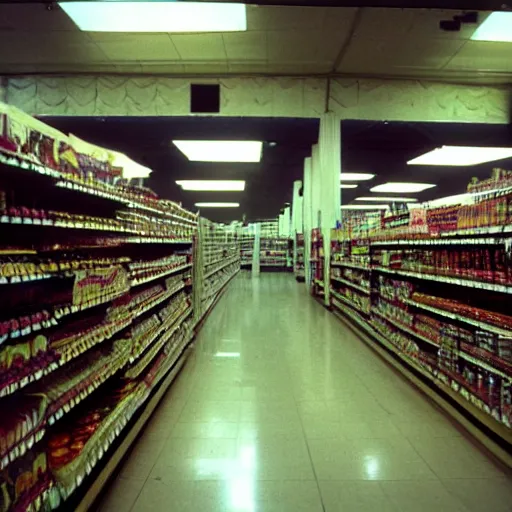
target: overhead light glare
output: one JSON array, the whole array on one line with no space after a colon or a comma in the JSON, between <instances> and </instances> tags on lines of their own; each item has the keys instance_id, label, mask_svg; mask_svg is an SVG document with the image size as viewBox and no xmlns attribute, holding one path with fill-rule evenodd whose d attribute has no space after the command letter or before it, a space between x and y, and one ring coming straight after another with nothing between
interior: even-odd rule
<instances>
[{"instance_id":1,"label":"overhead light glare","mask_svg":"<svg viewBox=\"0 0 512 512\"><path fill-rule=\"evenodd\" d=\"M199 208L205 208L209 207L216 208L235 208L240 206L240 204L235 202L197 202L199 203L195 203L195 206Z\"/></svg>"},{"instance_id":2,"label":"overhead light glare","mask_svg":"<svg viewBox=\"0 0 512 512\"><path fill-rule=\"evenodd\" d=\"M385 204L366 204L368 205L362 204L348 204L346 205L342 205L341 208L343 210L385 210L389 208L389 205Z\"/></svg>"},{"instance_id":3,"label":"overhead light glare","mask_svg":"<svg viewBox=\"0 0 512 512\"><path fill-rule=\"evenodd\" d=\"M512 12L493 12L482 22L473 34L471 38L473 40L497 42L512 42Z\"/></svg>"},{"instance_id":4,"label":"overhead light glare","mask_svg":"<svg viewBox=\"0 0 512 512\"><path fill-rule=\"evenodd\" d=\"M342 172L340 176L340 181L365 181L370 180L374 178L375 174L365 173L348 173Z\"/></svg>"},{"instance_id":5,"label":"overhead light glare","mask_svg":"<svg viewBox=\"0 0 512 512\"><path fill-rule=\"evenodd\" d=\"M512 148L492 147L445 146L442 146L424 154L407 162L410 165L454 166L469 166L503 159L512 157ZM512 24L510 29L512 33Z\"/></svg>"},{"instance_id":6,"label":"overhead light glare","mask_svg":"<svg viewBox=\"0 0 512 512\"><path fill-rule=\"evenodd\" d=\"M215 357L234 358L239 358L241 354L239 353L241 352L217 352L215 355Z\"/></svg>"},{"instance_id":7,"label":"overhead light glare","mask_svg":"<svg viewBox=\"0 0 512 512\"><path fill-rule=\"evenodd\" d=\"M177 180L176 184L180 186L183 190L196 191L243 191L245 188L245 180Z\"/></svg>"},{"instance_id":8,"label":"overhead light glare","mask_svg":"<svg viewBox=\"0 0 512 512\"><path fill-rule=\"evenodd\" d=\"M435 184L419 183L401 182L389 182L374 187L369 190L372 192L395 193L415 193L423 191L432 188L436 186Z\"/></svg>"},{"instance_id":9,"label":"overhead light glare","mask_svg":"<svg viewBox=\"0 0 512 512\"><path fill-rule=\"evenodd\" d=\"M213 162L258 162L261 160L262 146L262 141L203 141L181 140L174 140L173 143L190 161Z\"/></svg>"},{"instance_id":10,"label":"overhead light glare","mask_svg":"<svg viewBox=\"0 0 512 512\"><path fill-rule=\"evenodd\" d=\"M352 189L357 188L358 185L354 184L342 184L344 183L340 184L340 188L343 189Z\"/></svg>"},{"instance_id":11,"label":"overhead light glare","mask_svg":"<svg viewBox=\"0 0 512 512\"><path fill-rule=\"evenodd\" d=\"M57 3L82 31L111 32L144 32L175 33L198 32L224 32L247 31L246 8L245 4L205 2L163 2L145 1L117 2L66 1Z\"/></svg>"},{"instance_id":12,"label":"overhead light glare","mask_svg":"<svg viewBox=\"0 0 512 512\"><path fill-rule=\"evenodd\" d=\"M399 197L386 197L382 196L375 197L370 196L366 197L360 197L356 198L356 201L373 201L377 202L381 201L388 202L417 202L417 198Z\"/></svg>"}]
</instances>

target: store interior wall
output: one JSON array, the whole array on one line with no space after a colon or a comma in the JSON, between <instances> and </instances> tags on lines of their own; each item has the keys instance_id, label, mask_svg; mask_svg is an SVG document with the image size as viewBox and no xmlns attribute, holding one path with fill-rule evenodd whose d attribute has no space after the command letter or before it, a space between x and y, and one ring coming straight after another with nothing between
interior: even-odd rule
<instances>
[{"instance_id":1,"label":"store interior wall","mask_svg":"<svg viewBox=\"0 0 512 512\"><path fill-rule=\"evenodd\" d=\"M7 102L33 115L76 116L180 116L190 115L190 84L195 83L220 83L221 96L220 116L304 117L319 118L326 110L331 111L341 119L368 120L509 123L510 88L505 86L473 85L416 80L349 78L289 77L225 78L170 78L155 76L134 77L122 76L25 76L8 78Z\"/></svg>"}]
</instances>

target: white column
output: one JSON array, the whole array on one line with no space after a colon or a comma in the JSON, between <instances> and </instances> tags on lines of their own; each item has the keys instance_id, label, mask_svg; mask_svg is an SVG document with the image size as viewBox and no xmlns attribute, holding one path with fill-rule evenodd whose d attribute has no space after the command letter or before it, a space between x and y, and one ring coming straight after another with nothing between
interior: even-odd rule
<instances>
[{"instance_id":1,"label":"white column","mask_svg":"<svg viewBox=\"0 0 512 512\"><path fill-rule=\"evenodd\" d=\"M312 155L311 162L312 160L311 171L312 193L312 208L311 229L321 227L320 224L321 201L322 177L321 166L322 164L319 144L312 145Z\"/></svg>"},{"instance_id":2,"label":"white column","mask_svg":"<svg viewBox=\"0 0 512 512\"><path fill-rule=\"evenodd\" d=\"M254 241L253 254L252 265L252 276L259 276L260 272L260 245L261 223L254 223L254 236L255 234Z\"/></svg>"},{"instance_id":3,"label":"white column","mask_svg":"<svg viewBox=\"0 0 512 512\"><path fill-rule=\"evenodd\" d=\"M321 222L324 246L324 259L325 304L329 305L330 271L331 229L335 228L337 223L341 221L340 177L341 169L341 126L340 119L332 113L325 113L320 120L320 126L319 143L321 184L320 188Z\"/></svg>"},{"instance_id":4,"label":"white column","mask_svg":"<svg viewBox=\"0 0 512 512\"><path fill-rule=\"evenodd\" d=\"M286 206L284 210L283 219L283 233L288 239L291 235L291 210L290 206Z\"/></svg>"},{"instance_id":5,"label":"white column","mask_svg":"<svg viewBox=\"0 0 512 512\"><path fill-rule=\"evenodd\" d=\"M302 187L302 180L298 180L294 182L293 195L291 215L291 233L295 236L296 233L303 233L303 197L299 193Z\"/></svg>"},{"instance_id":6,"label":"white column","mask_svg":"<svg viewBox=\"0 0 512 512\"><path fill-rule=\"evenodd\" d=\"M305 283L307 288L310 288L311 284L310 259L310 252L311 247L310 244L312 225L312 184L311 175L312 171L311 166L311 156L304 159L304 177L303 181L304 185L303 190L303 205L304 239L304 256L305 278Z\"/></svg>"}]
</instances>

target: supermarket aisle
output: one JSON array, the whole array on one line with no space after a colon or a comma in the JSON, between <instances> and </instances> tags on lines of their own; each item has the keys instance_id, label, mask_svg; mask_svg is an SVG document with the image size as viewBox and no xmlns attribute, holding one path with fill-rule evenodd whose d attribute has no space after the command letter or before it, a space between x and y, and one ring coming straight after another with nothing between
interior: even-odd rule
<instances>
[{"instance_id":1,"label":"supermarket aisle","mask_svg":"<svg viewBox=\"0 0 512 512\"><path fill-rule=\"evenodd\" d=\"M308 296L290 274L263 274L258 280L244 274L236 278L203 327L197 341L197 349L155 415L100 506L101 512L198 512L276 512L429 511L509 511L512 500L512 481L506 471L485 456L432 404L395 373L338 320Z\"/></svg>"}]
</instances>

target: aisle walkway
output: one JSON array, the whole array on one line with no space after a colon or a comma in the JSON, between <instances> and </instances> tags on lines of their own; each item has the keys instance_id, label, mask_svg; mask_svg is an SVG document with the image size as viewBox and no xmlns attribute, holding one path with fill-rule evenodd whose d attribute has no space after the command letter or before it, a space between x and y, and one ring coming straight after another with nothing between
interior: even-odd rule
<instances>
[{"instance_id":1,"label":"aisle walkway","mask_svg":"<svg viewBox=\"0 0 512 512\"><path fill-rule=\"evenodd\" d=\"M505 470L490 460L423 396L399 376L345 326L306 294L303 287L289 274L265 274L254 280L244 273L234 281L205 324L197 340L196 351L163 401L100 507L100 512L365 512L442 512L475 511L495 512L512 510L512 481Z\"/></svg>"}]
</instances>

